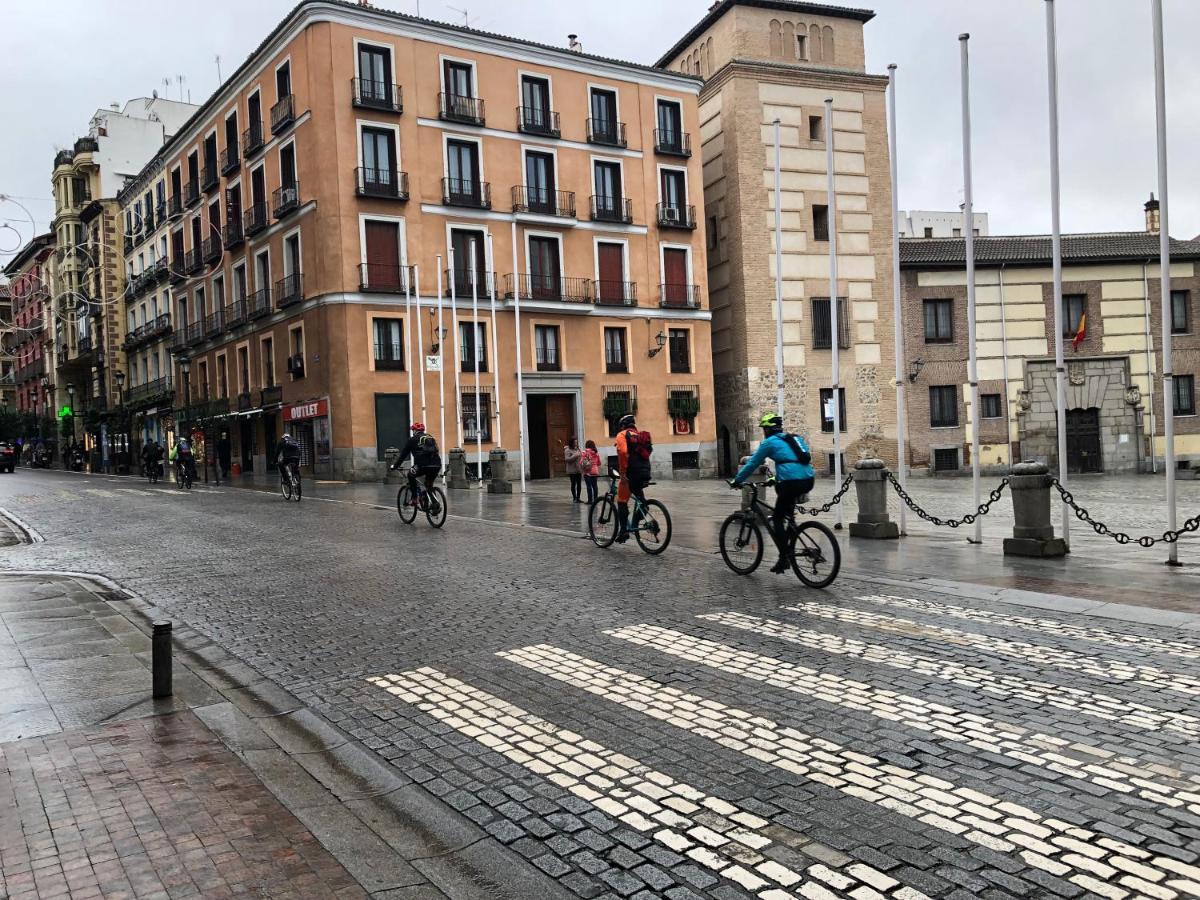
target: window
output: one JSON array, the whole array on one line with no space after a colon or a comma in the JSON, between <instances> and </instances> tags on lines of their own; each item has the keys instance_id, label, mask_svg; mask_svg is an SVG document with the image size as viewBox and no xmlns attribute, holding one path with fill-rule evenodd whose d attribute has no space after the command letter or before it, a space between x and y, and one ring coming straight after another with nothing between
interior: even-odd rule
<instances>
[{"instance_id":1,"label":"window","mask_svg":"<svg viewBox=\"0 0 1200 900\"><path fill-rule=\"evenodd\" d=\"M217 398L226 398L228 395L228 385L227 358L223 355L217 356Z\"/></svg>"},{"instance_id":2,"label":"window","mask_svg":"<svg viewBox=\"0 0 1200 900\"><path fill-rule=\"evenodd\" d=\"M207 361L200 361L198 369L198 390L202 399L209 400L209 387L208 366Z\"/></svg>"},{"instance_id":3,"label":"window","mask_svg":"<svg viewBox=\"0 0 1200 900\"><path fill-rule=\"evenodd\" d=\"M661 169L660 174L660 186L663 220L667 222L686 223L686 206L687 200L686 175L684 171L672 169Z\"/></svg>"},{"instance_id":4,"label":"window","mask_svg":"<svg viewBox=\"0 0 1200 900\"><path fill-rule=\"evenodd\" d=\"M460 348L461 372L475 372L475 360L478 359L479 372L487 372L487 350L486 341L487 327L485 322L460 322Z\"/></svg>"},{"instance_id":5,"label":"window","mask_svg":"<svg viewBox=\"0 0 1200 900\"><path fill-rule=\"evenodd\" d=\"M607 372L628 372L628 366L626 348L626 333L625 328L609 327L604 329L605 361Z\"/></svg>"},{"instance_id":6,"label":"window","mask_svg":"<svg viewBox=\"0 0 1200 900\"><path fill-rule=\"evenodd\" d=\"M1190 332L1190 292L1185 290L1172 290L1171 295L1171 334L1184 334Z\"/></svg>"},{"instance_id":7,"label":"window","mask_svg":"<svg viewBox=\"0 0 1200 900\"><path fill-rule=\"evenodd\" d=\"M359 84L360 100L381 104L390 107L392 103L391 67L390 52L385 48L360 43L358 48Z\"/></svg>"},{"instance_id":8,"label":"window","mask_svg":"<svg viewBox=\"0 0 1200 900\"><path fill-rule=\"evenodd\" d=\"M288 370L294 380L305 378L305 364L304 339L302 328L296 327L289 330L290 350L288 364Z\"/></svg>"},{"instance_id":9,"label":"window","mask_svg":"<svg viewBox=\"0 0 1200 900\"><path fill-rule=\"evenodd\" d=\"M669 329L668 338L669 366L672 373L691 373L690 358L689 329Z\"/></svg>"},{"instance_id":10,"label":"window","mask_svg":"<svg viewBox=\"0 0 1200 900\"><path fill-rule=\"evenodd\" d=\"M710 251L717 251L719 243L718 222L717 216L713 215L708 217L707 230L706 229L707 249Z\"/></svg>"},{"instance_id":11,"label":"window","mask_svg":"<svg viewBox=\"0 0 1200 900\"><path fill-rule=\"evenodd\" d=\"M522 75L521 80L521 88L522 104L520 112L522 129L527 131L546 134L555 133L556 129L551 109L550 94L550 82L544 78Z\"/></svg>"},{"instance_id":12,"label":"window","mask_svg":"<svg viewBox=\"0 0 1200 900\"><path fill-rule=\"evenodd\" d=\"M394 195L396 173L395 132L389 129L381 129L365 127L361 131L363 179L363 191L370 194L381 193L387 195Z\"/></svg>"},{"instance_id":13,"label":"window","mask_svg":"<svg viewBox=\"0 0 1200 900\"><path fill-rule=\"evenodd\" d=\"M822 388L819 392L820 397L821 427L823 433L833 433L834 409L832 388ZM843 433L847 432L847 417L844 388L838 388L838 413L839 431Z\"/></svg>"},{"instance_id":14,"label":"window","mask_svg":"<svg viewBox=\"0 0 1200 900\"><path fill-rule=\"evenodd\" d=\"M614 388L604 388L603 412L608 425L608 437L615 437L618 432L618 425L621 418L627 414L635 414L637 410L636 395L636 389L632 386L622 386ZM615 456L610 458L610 466L616 469Z\"/></svg>"},{"instance_id":15,"label":"window","mask_svg":"<svg viewBox=\"0 0 1200 900\"><path fill-rule=\"evenodd\" d=\"M275 74L276 82L276 100L282 100L291 94L290 69L290 63L285 63L277 69Z\"/></svg>"},{"instance_id":16,"label":"window","mask_svg":"<svg viewBox=\"0 0 1200 900\"><path fill-rule=\"evenodd\" d=\"M806 35L796 35L797 46L796 49L797 59L804 61L808 61L808 39Z\"/></svg>"},{"instance_id":17,"label":"window","mask_svg":"<svg viewBox=\"0 0 1200 900\"><path fill-rule=\"evenodd\" d=\"M923 305L925 343L946 343L953 341L953 301L949 299L925 299Z\"/></svg>"},{"instance_id":18,"label":"window","mask_svg":"<svg viewBox=\"0 0 1200 900\"><path fill-rule=\"evenodd\" d=\"M823 116L811 115L808 118L809 139L813 141L821 141L824 139Z\"/></svg>"},{"instance_id":19,"label":"window","mask_svg":"<svg viewBox=\"0 0 1200 900\"><path fill-rule=\"evenodd\" d=\"M828 298L812 298L813 338L813 349L832 349L832 327L830 303ZM850 347L850 331L846 313L846 303L845 298L839 298L837 311L838 319L839 348L844 349Z\"/></svg>"},{"instance_id":20,"label":"window","mask_svg":"<svg viewBox=\"0 0 1200 900\"><path fill-rule=\"evenodd\" d=\"M980 394L980 403L981 409L980 414L981 418L1002 418L1001 394Z\"/></svg>"},{"instance_id":21,"label":"window","mask_svg":"<svg viewBox=\"0 0 1200 900\"><path fill-rule=\"evenodd\" d=\"M247 347L240 347L237 352L238 356L238 373L240 393L244 394L248 394L250 390L249 359L249 352Z\"/></svg>"},{"instance_id":22,"label":"window","mask_svg":"<svg viewBox=\"0 0 1200 900\"><path fill-rule=\"evenodd\" d=\"M532 211L553 215L558 212L554 166L554 156L549 153L533 151L525 151L525 176L528 208Z\"/></svg>"},{"instance_id":23,"label":"window","mask_svg":"<svg viewBox=\"0 0 1200 900\"><path fill-rule=\"evenodd\" d=\"M979 237L980 235L980 229L978 228L972 228L972 233L974 237Z\"/></svg>"},{"instance_id":24,"label":"window","mask_svg":"<svg viewBox=\"0 0 1200 900\"><path fill-rule=\"evenodd\" d=\"M212 284L213 296L213 308L215 312L223 310L225 305L224 277L220 275L214 277Z\"/></svg>"},{"instance_id":25,"label":"window","mask_svg":"<svg viewBox=\"0 0 1200 900\"><path fill-rule=\"evenodd\" d=\"M958 227L954 227L952 230L952 237L962 237L962 229Z\"/></svg>"},{"instance_id":26,"label":"window","mask_svg":"<svg viewBox=\"0 0 1200 900\"><path fill-rule=\"evenodd\" d=\"M933 451L934 457L934 471L957 471L959 468L959 454L957 448L940 448Z\"/></svg>"},{"instance_id":27,"label":"window","mask_svg":"<svg viewBox=\"0 0 1200 900\"><path fill-rule=\"evenodd\" d=\"M658 131L657 140L657 146L663 149L681 153L683 147L683 142L681 114L681 106L677 102L662 100L658 100L656 107L656 118Z\"/></svg>"},{"instance_id":28,"label":"window","mask_svg":"<svg viewBox=\"0 0 1200 900\"><path fill-rule=\"evenodd\" d=\"M473 70L470 64L446 61L444 65L444 73L445 93L454 99L463 98L470 99L474 97L472 76Z\"/></svg>"},{"instance_id":29,"label":"window","mask_svg":"<svg viewBox=\"0 0 1200 900\"><path fill-rule=\"evenodd\" d=\"M934 236L932 227L924 227L923 232L924 230L924 238L931 238Z\"/></svg>"},{"instance_id":30,"label":"window","mask_svg":"<svg viewBox=\"0 0 1200 900\"><path fill-rule=\"evenodd\" d=\"M477 393L473 390L464 389L461 400L463 435L465 441L491 441L490 428L491 417L490 402L490 394L483 392Z\"/></svg>"},{"instance_id":31,"label":"window","mask_svg":"<svg viewBox=\"0 0 1200 900\"><path fill-rule=\"evenodd\" d=\"M958 413L957 390L956 386L933 386L929 387L930 403L930 422L932 428L953 427L958 426Z\"/></svg>"},{"instance_id":32,"label":"window","mask_svg":"<svg viewBox=\"0 0 1200 900\"><path fill-rule=\"evenodd\" d=\"M1062 299L1063 307L1063 336L1073 337L1077 334L1086 310L1086 295L1064 295Z\"/></svg>"},{"instance_id":33,"label":"window","mask_svg":"<svg viewBox=\"0 0 1200 900\"><path fill-rule=\"evenodd\" d=\"M291 143L281 148L279 152L281 179L281 185L285 188L294 188L297 182L296 165L295 144Z\"/></svg>"},{"instance_id":34,"label":"window","mask_svg":"<svg viewBox=\"0 0 1200 900\"><path fill-rule=\"evenodd\" d=\"M592 89L590 96L592 138L612 145L618 143L620 138L618 125L617 110L617 95L615 91Z\"/></svg>"},{"instance_id":35,"label":"window","mask_svg":"<svg viewBox=\"0 0 1200 900\"><path fill-rule=\"evenodd\" d=\"M1173 377L1174 391L1174 415L1178 416L1187 415L1195 415L1196 411L1195 404L1194 375L1177 375Z\"/></svg>"},{"instance_id":36,"label":"window","mask_svg":"<svg viewBox=\"0 0 1200 900\"><path fill-rule=\"evenodd\" d=\"M373 322L374 340L374 361L376 370L404 370L404 352L402 332L404 320L398 319L375 318Z\"/></svg>"},{"instance_id":37,"label":"window","mask_svg":"<svg viewBox=\"0 0 1200 900\"><path fill-rule=\"evenodd\" d=\"M478 144L468 141L448 140L446 146L448 183L447 198L451 203L455 203L475 206L480 204L479 151Z\"/></svg>"},{"instance_id":38,"label":"window","mask_svg":"<svg viewBox=\"0 0 1200 900\"><path fill-rule=\"evenodd\" d=\"M245 301L247 294L247 281L245 264L235 267L233 271L234 291L233 300L235 303Z\"/></svg>"},{"instance_id":39,"label":"window","mask_svg":"<svg viewBox=\"0 0 1200 900\"><path fill-rule=\"evenodd\" d=\"M614 162L598 162L594 166L594 178L595 200L598 217L610 220L623 217L624 213L622 201L622 179L621 164Z\"/></svg>"},{"instance_id":40,"label":"window","mask_svg":"<svg viewBox=\"0 0 1200 900\"><path fill-rule=\"evenodd\" d=\"M558 326L540 325L535 325L535 348L537 371L561 371L561 362L559 344L559 330Z\"/></svg>"},{"instance_id":41,"label":"window","mask_svg":"<svg viewBox=\"0 0 1200 900\"><path fill-rule=\"evenodd\" d=\"M261 354L263 374L263 386L267 388L274 387L276 383L275 377L273 339L269 337L261 340Z\"/></svg>"},{"instance_id":42,"label":"window","mask_svg":"<svg viewBox=\"0 0 1200 900\"><path fill-rule=\"evenodd\" d=\"M828 209L827 205L815 204L812 207L813 229L814 241L821 242L827 242L829 239L829 226Z\"/></svg>"}]
</instances>

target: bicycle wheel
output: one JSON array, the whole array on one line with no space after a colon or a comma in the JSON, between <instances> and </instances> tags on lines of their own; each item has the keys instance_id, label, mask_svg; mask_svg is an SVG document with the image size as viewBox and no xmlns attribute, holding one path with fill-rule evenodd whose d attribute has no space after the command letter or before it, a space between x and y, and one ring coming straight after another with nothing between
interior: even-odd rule
<instances>
[{"instance_id":1,"label":"bicycle wheel","mask_svg":"<svg viewBox=\"0 0 1200 900\"><path fill-rule=\"evenodd\" d=\"M753 515L739 511L728 516L722 524L719 536L720 551L726 565L738 575L748 575L754 572L760 564L764 553L763 535L759 524Z\"/></svg>"},{"instance_id":2,"label":"bicycle wheel","mask_svg":"<svg viewBox=\"0 0 1200 900\"><path fill-rule=\"evenodd\" d=\"M417 513L417 509L411 502L411 494L409 486L406 484L399 489L397 496L397 508L400 519L406 524L412 524L415 520Z\"/></svg>"},{"instance_id":3,"label":"bicycle wheel","mask_svg":"<svg viewBox=\"0 0 1200 900\"><path fill-rule=\"evenodd\" d=\"M660 555L669 545L672 534L672 525L670 516L665 506L658 500L649 500L643 508L634 533L639 546L649 555Z\"/></svg>"},{"instance_id":4,"label":"bicycle wheel","mask_svg":"<svg viewBox=\"0 0 1200 900\"><path fill-rule=\"evenodd\" d=\"M190 472L187 472L184 477L184 486L186 491L191 491L193 486L193 478Z\"/></svg>"},{"instance_id":5,"label":"bicycle wheel","mask_svg":"<svg viewBox=\"0 0 1200 900\"><path fill-rule=\"evenodd\" d=\"M284 499L290 501L292 497L292 485L291 480L286 473L281 474L280 488Z\"/></svg>"},{"instance_id":6,"label":"bicycle wheel","mask_svg":"<svg viewBox=\"0 0 1200 900\"><path fill-rule=\"evenodd\" d=\"M794 572L808 587L823 588L834 582L840 568L841 557L839 544L833 532L825 525L816 521L802 522L793 532L789 548Z\"/></svg>"},{"instance_id":7,"label":"bicycle wheel","mask_svg":"<svg viewBox=\"0 0 1200 900\"><path fill-rule=\"evenodd\" d=\"M302 497L302 479L297 476L293 476L293 498L296 502L300 502Z\"/></svg>"},{"instance_id":8,"label":"bicycle wheel","mask_svg":"<svg viewBox=\"0 0 1200 900\"><path fill-rule=\"evenodd\" d=\"M588 520L589 536L598 547L605 548L611 546L616 538L618 530L618 523L617 512L611 496L605 495L593 503L589 509Z\"/></svg>"},{"instance_id":9,"label":"bicycle wheel","mask_svg":"<svg viewBox=\"0 0 1200 900\"><path fill-rule=\"evenodd\" d=\"M447 507L445 495L441 489L435 486L427 492L427 502L425 506L425 513L430 525L435 528L441 528L445 523L447 516Z\"/></svg>"}]
</instances>

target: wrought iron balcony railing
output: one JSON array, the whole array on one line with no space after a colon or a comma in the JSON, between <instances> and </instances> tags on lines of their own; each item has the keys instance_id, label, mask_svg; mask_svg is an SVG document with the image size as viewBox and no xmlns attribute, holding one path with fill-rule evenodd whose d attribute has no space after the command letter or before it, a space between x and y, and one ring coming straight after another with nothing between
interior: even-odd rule
<instances>
[{"instance_id":1,"label":"wrought iron balcony railing","mask_svg":"<svg viewBox=\"0 0 1200 900\"><path fill-rule=\"evenodd\" d=\"M694 229L697 227L696 220L695 205L690 205L667 203L659 203L656 208L658 225L662 228Z\"/></svg>"},{"instance_id":2,"label":"wrought iron balcony railing","mask_svg":"<svg viewBox=\"0 0 1200 900\"><path fill-rule=\"evenodd\" d=\"M560 137L560 118L557 112L540 107L518 106L516 110L517 116L518 130L525 133L554 137Z\"/></svg>"},{"instance_id":3,"label":"wrought iron balcony railing","mask_svg":"<svg viewBox=\"0 0 1200 900\"><path fill-rule=\"evenodd\" d=\"M669 155L683 157L690 157L692 153L689 133L671 129L654 129L654 140L655 152L661 155Z\"/></svg>"},{"instance_id":4,"label":"wrought iron balcony railing","mask_svg":"<svg viewBox=\"0 0 1200 900\"><path fill-rule=\"evenodd\" d=\"M587 118L587 141L591 143L622 148L627 146L625 123L609 119Z\"/></svg>"},{"instance_id":5,"label":"wrought iron balcony railing","mask_svg":"<svg viewBox=\"0 0 1200 900\"><path fill-rule=\"evenodd\" d=\"M700 307L700 291L698 285L665 283L660 285L660 303L661 307L696 309Z\"/></svg>"},{"instance_id":6,"label":"wrought iron balcony railing","mask_svg":"<svg viewBox=\"0 0 1200 900\"><path fill-rule=\"evenodd\" d=\"M294 273L276 282L275 286L276 300L278 308L282 309L299 302L303 299L303 285L302 274Z\"/></svg>"},{"instance_id":7,"label":"wrought iron balcony railing","mask_svg":"<svg viewBox=\"0 0 1200 900\"><path fill-rule=\"evenodd\" d=\"M550 190L545 188L524 186L513 186L512 191L512 208L514 213L528 213L567 218L576 218L575 192Z\"/></svg>"},{"instance_id":8,"label":"wrought iron balcony railing","mask_svg":"<svg viewBox=\"0 0 1200 900\"><path fill-rule=\"evenodd\" d=\"M592 301L591 281L585 278L521 273L517 275L515 282L521 299L530 300L542 300L587 303ZM505 297L514 298L514 275L506 275Z\"/></svg>"},{"instance_id":9,"label":"wrought iron balcony railing","mask_svg":"<svg viewBox=\"0 0 1200 900\"><path fill-rule=\"evenodd\" d=\"M483 126L485 122L485 102L479 98L450 93L439 93L439 117L444 120Z\"/></svg>"},{"instance_id":10,"label":"wrought iron balcony railing","mask_svg":"<svg viewBox=\"0 0 1200 900\"><path fill-rule=\"evenodd\" d=\"M412 274L411 267L385 263L375 263L368 262L360 264L360 290L367 292L396 293L405 294L412 283Z\"/></svg>"},{"instance_id":11,"label":"wrought iron balcony railing","mask_svg":"<svg viewBox=\"0 0 1200 900\"><path fill-rule=\"evenodd\" d=\"M605 195L592 195L591 200L591 220L596 221L623 224L632 224L632 204L630 199Z\"/></svg>"},{"instance_id":12,"label":"wrought iron balcony railing","mask_svg":"<svg viewBox=\"0 0 1200 900\"><path fill-rule=\"evenodd\" d=\"M407 173L393 169L385 169L365 167L360 167L355 169L356 177L356 194L361 197L370 197L399 200L407 200L409 196Z\"/></svg>"},{"instance_id":13,"label":"wrought iron balcony railing","mask_svg":"<svg viewBox=\"0 0 1200 900\"><path fill-rule=\"evenodd\" d=\"M596 305L615 306L637 306L636 282L603 279L594 282L595 296Z\"/></svg>"},{"instance_id":14,"label":"wrought iron balcony railing","mask_svg":"<svg viewBox=\"0 0 1200 900\"><path fill-rule=\"evenodd\" d=\"M272 134L278 134L289 126L295 121L294 104L294 95L288 94L279 99L272 107L270 112Z\"/></svg>"},{"instance_id":15,"label":"wrought iron balcony railing","mask_svg":"<svg viewBox=\"0 0 1200 900\"><path fill-rule=\"evenodd\" d=\"M453 178L442 178L443 200L444 205L487 209L491 209L490 183L473 180L468 180Z\"/></svg>"},{"instance_id":16,"label":"wrought iron balcony railing","mask_svg":"<svg viewBox=\"0 0 1200 900\"><path fill-rule=\"evenodd\" d=\"M354 107L398 113L403 113L402 91L398 85L383 81L359 78L353 78L351 82Z\"/></svg>"},{"instance_id":17,"label":"wrought iron balcony railing","mask_svg":"<svg viewBox=\"0 0 1200 900\"><path fill-rule=\"evenodd\" d=\"M273 192L273 215L277 220L299 209L300 204L299 195L299 181L282 185Z\"/></svg>"}]
</instances>

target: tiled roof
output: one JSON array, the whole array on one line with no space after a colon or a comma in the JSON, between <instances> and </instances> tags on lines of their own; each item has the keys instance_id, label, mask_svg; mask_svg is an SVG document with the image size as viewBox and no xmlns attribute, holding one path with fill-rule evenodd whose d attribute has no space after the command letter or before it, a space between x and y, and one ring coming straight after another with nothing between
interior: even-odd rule
<instances>
[{"instance_id":1,"label":"tiled roof","mask_svg":"<svg viewBox=\"0 0 1200 900\"><path fill-rule=\"evenodd\" d=\"M1142 261L1159 257L1160 235L1145 232L1088 233L1062 235L1062 258L1064 262ZM1027 265L1050 264L1052 260L1052 241L1049 235L981 236L974 240L976 265ZM940 267L963 267L966 261L965 238L903 238L900 243L901 266L905 268ZM1171 239L1172 259L1200 259L1200 241Z\"/></svg>"}]
</instances>

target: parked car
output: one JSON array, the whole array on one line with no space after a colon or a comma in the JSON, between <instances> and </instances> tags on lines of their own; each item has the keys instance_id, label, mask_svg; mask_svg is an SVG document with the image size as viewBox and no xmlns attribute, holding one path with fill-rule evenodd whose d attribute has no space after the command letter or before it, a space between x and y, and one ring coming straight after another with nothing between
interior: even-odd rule
<instances>
[{"instance_id":1,"label":"parked car","mask_svg":"<svg viewBox=\"0 0 1200 900\"><path fill-rule=\"evenodd\" d=\"M6 471L13 474L17 461L17 453L14 445L8 442L0 442L0 471Z\"/></svg>"}]
</instances>

